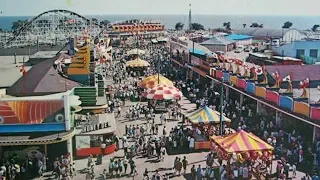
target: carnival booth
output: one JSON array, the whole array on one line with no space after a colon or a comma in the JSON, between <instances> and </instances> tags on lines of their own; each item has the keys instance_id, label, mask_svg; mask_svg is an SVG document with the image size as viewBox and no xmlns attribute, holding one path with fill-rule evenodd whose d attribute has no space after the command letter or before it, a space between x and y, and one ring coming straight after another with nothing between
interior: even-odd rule
<instances>
[{"instance_id":1,"label":"carnival booth","mask_svg":"<svg viewBox=\"0 0 320 180\"><path fill-rule=\"evenodd\" d=\"M148 61L143 60L138 57L139 58L137 58L133 60L127 61L126 64L127 67L135 68L148 67L150 66L150 63L146 62Z\"/></svg>"},{"instance_id":2,"label":"carnival booth","mask_svg":"<svg viewBox=\"0 0 320 180\"><path fill-rule=\"evenodd\" d=\"M150 66L150 63L137 57L136 59L132 60L126 62L127 70L129 71L133 70L131 71L136 71L138 74L138 76L142 75L144 70L146 70L144 69Z\"/></svg>"},{"instance_id":3,"label":"carnival booth","mask_svg":"<svg viewBox=\"0 0 320 180\"><path fill-rule=\"evenodd\" d=\"M167 85L169 86L173 86L173 82L168 79L165 77L161 75L157 74L149 76L144 79L139 83L138 82L138 86L145 89L146 88L151 88L159 84Z\"/></svg>"},{"instance_id":4,"label":"carnival booth","mask_svg":"<svg viewBox=\"0 0 320 180\"><path fill-rule=\"evenodd\" d=\"M150 105L156 109L156 111L166 111L166 110L171 103L174 103L174 100L178 100L181 99L182 95L181 91L175 87L173 86L163 84L159 84L151 88L149 88L143 93L145 98L146 97L149 101L150 99L149 104Z\"/></svg>"},{"instance_id":5,"label":"carnival booth","mask_svg":"<svg viewBox=\"0 0 320 180\"><path fill-rule=\"evenodd\" d=\"M249 176L255 174L259 177L264 174L265 176L266 170L266 166L271 165L273 154L274 148L270 145L258 137L251 133L249 133L243 130L237 132L224 137L218 136L211 136L210 138L212 142L212 149L216 152L219 159L227 161L227 174L231 177L233 176L234 168L239 166L246 167L250 166L254 162L251 173L250 171ZM257 161L261 159L261 162Z\"/></svg>"},{"instance_id":6,"label":"carnival booth","mask_svg":"<svg viewBox=\"0 0 320 180\"><path fill-rule=\"evenodd\" d=\"M192 134L195 140L194 148L197 149L210 149L211 145L209 137L215 134L215 132L219 132L217 126L220 122L220 113L209 108L209 107L205 106L187 115L186 116L186 117L189 121L193 127ZM225 123L230 123L231 121L230 119L224 116L222 116L222 121Z\"/></svg>"}]
</instances>

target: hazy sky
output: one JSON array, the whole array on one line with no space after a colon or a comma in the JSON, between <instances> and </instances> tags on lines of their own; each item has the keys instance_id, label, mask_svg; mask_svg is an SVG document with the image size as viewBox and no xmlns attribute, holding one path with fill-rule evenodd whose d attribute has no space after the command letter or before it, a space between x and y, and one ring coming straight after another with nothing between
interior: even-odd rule
<instances>
[{"instance_id":1,"label":"hazy sky","mask_svg":"<svg viewBox=\"0 0 320 180\"><path fill-rule=\"evenodd\" d=\"M320 15L319 7L320 5L320 0L0 0L0 12L2 12L1 16L18 16L37 15L45 11L55 9L67 9L83 15L123 14L188 14L188 4L192 3L192 12L195 14L224 14L261 15Z\"/></svg>"}]
</instances>

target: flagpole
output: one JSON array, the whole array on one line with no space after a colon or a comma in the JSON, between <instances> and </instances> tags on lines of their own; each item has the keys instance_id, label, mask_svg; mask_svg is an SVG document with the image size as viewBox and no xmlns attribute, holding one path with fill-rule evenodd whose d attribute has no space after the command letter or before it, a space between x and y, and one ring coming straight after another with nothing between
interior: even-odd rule
<instances>
[{"instance_id":1,"label":"flagpole","mask_svg":"<svg viewBox=\"0 0 320 180\"><path fill-rule=\"evenodd\" d=\"M24 73L25 69L25 66L24 68L25 64L25 57L23 57L23 62L22 67L23 67L22 71L23 75L22 73L23 79L23 89L25 97L26 95L26 85L25 81L26 77L25 76L25 71Z\"/></svg>"},{"instance_id":2,"label":"flagpole","mask_svg":"<svg viewBox=\"0 0 320 180\"><path fill-rule=\"evenodd\" d=\"M310 106L310 93L311 95L310 86L310 77L308 75L308 92L309 90L308 95L308 103Z\"/></svg>"}]
</instances>

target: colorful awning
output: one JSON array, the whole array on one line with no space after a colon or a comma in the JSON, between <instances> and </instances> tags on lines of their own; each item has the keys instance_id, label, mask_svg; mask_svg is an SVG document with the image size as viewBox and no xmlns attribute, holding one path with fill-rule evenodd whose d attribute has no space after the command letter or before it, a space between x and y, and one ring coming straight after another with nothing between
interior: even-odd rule
<instances>
[{"instance_id":1,"label":"colorful awning","mask_svg":"<svg viewBox=\"0 0 320 180\"><path fill-rule=\"evenodd\" d=\"M193 124L206 123L219 123L220 121L220 113L209 108L210 107L205 106L201 108L192 113L191 113L186 116ZM228 118L224 116L222 116L222 120L225 122L230 122L232 121Z\"/></svg>"},{"instance_id":2,"label":"colorful awning","mask_svg":"<svg viewBox=\"0 0 320 180\"><path fill-rule=\"evenodd\" d=\"M137 59L129 61L126 62L126 66L131 67L146 67L151 66L149 65L151 64L146 61L139 58L137 58Z\"/></svg>"},{"instance_id":3,"label":"colorful awning","mask_svg":"<svg viewBox=\"0 0 320 180\"><path fill-rule=\"evenodd\" d=\"M0 145L3 146L14 146L33 145L37 145L52 144L62 142L67 140L73 137L75 133L75 130L70 130L70 131L58 133L51 134L38 137L32 139L31 140L29 136L2 136L0 139Z\"/></svg>"},{"instance_id":4,"label":"colorful awning","mask_svg":"<svg viewBox=\"0 0 320 180\"><path fill-rule=\"evenodd\" d=\"M151 88L147 89L146 94L145 92L145 97L148 99L159 100L163 100L180 99L182 96L182 94L180 90L173 86L169 86L161 84L159 84Z\"/></svg>"},{"instance_id":5,"label":"colorful awning","mask_svg":"<svg viewBox=\"0 0 320 180\"><path fill-rule=\"evenodd\" d=\"M254 151L260 151L273 150L274 148L270 145L258 137L251 133L247 133L246 131L242 130L239 131L233 134L223 137L217 138L219 137L212 137L211 139L221 148L226 152L229 153L236 153Z\"/></svg>"},{"instance_id":6,"label":"colorful awning","mask_svg":"<svg viewBox=\"0 0 320 180\"><path fill-rule=\"evenodd\" d=\"M138 85L143 88L151 88L159 84L167 85L169 86L173 86L173 85L172 81L171 81L165 77L161 75L155 74L156 75L149 76L142 80Z\"/></svg>"}]
</instances>

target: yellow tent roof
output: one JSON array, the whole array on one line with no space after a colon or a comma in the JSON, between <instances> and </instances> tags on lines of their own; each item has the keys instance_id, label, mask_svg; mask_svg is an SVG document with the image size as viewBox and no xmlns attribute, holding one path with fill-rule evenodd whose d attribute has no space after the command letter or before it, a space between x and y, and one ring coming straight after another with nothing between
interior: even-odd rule
<instances>
[{"instance_id":1,"label":"yellow tent roof","mask_svg":"<svg viewBox=\"0 0 320 180\"><path fill-rule=\"evenodd\" d=\"M137 58L137 59L129 61L126 62L126 66L133 67L146 67L151 66L149 65L151 64L146 61L139 58Z\"/></svg>"},{"instance_id":2,"label":"yellow tent roof","mask_svg":"<svg viewBox=\"0 0 320 180\"><path fill-rule=\"evenodd\" d=\"M156 75L149 76L142 80L138 85L143 88L151 88L155 86L156 85L161 84L170 86L174 86L173 85L172 81L171 81L165 77L161 75L160 74L158 78L158 74L154 74Z\"/></svg>"}]
</instances>

